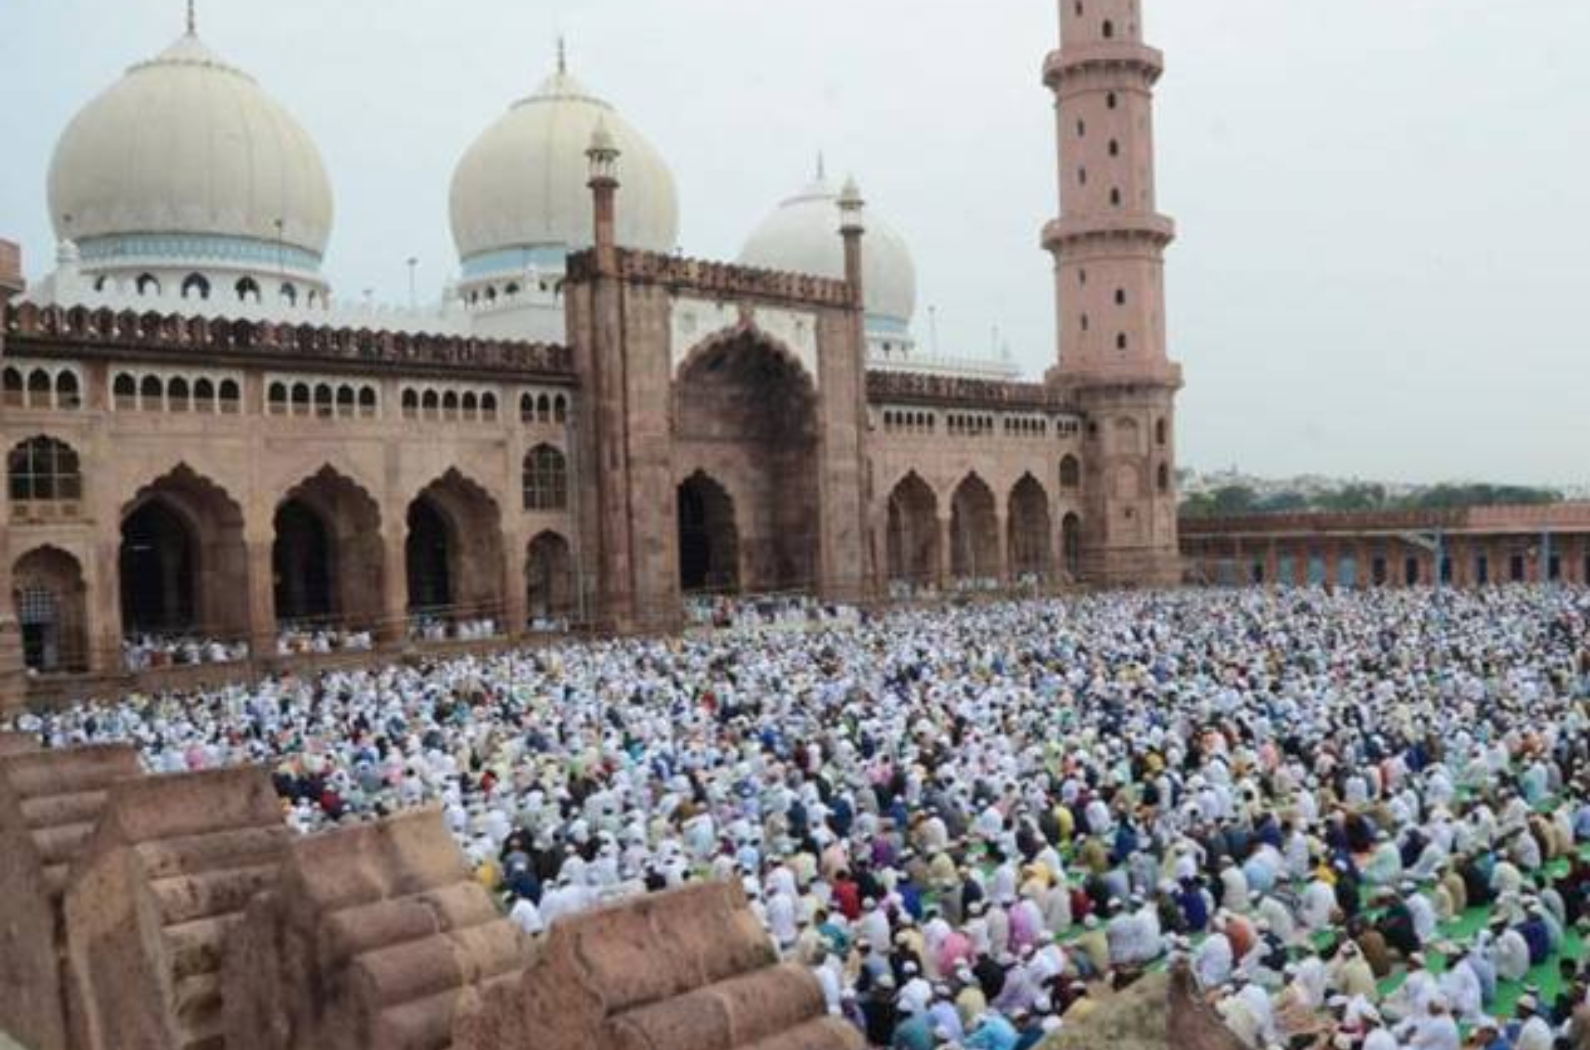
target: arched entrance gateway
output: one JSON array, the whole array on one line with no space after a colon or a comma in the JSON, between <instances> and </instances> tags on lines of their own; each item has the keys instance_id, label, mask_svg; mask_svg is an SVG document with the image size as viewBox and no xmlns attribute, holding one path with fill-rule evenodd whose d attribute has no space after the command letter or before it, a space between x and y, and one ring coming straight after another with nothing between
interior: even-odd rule
<instances>
[{"instance_id":1,"label":"arched entrance gateway","mask_svg":"<svg viewBox=\"0 0 1590 1050\"><path fill-rule=\"evenodd\" d=\"M969 580L995 579L999 576L998 553L998 525L995 499L987 484L976 474L970 474L956 489L952 502L951 539L951 571L955 578Z\"/></svg>"},{"instance_id":2,"label":"arched entrance gateway","mask_svg":"<svg viewBox=\"0 0 1590 1050\"><path fill-rule=\"evenodd\" d=\"M679 487L677 499L680 588L685 593L734 593L739 590L740 570L740 547L733 500L718 482L702 473L697 473Z\"/></svg>"},{"instance_id":3,"label":"arched entrance gateway","mask_svg":"<svg viewBox=\"0 0 1590 1050\"><path fill-rule=\"evenodd\" d=\"M326 626L361 629L374 627L379 616L384 573L379 508L366 491L328 466L292 490L277 508L272 556L276 618L280 624L309 627Z\"/></svg>"},{"instance_id":4,"label":"arched entrance gateway","mask_svg":"<svg viewBox=\"0 0 1590 1050\"><path fill-rule=\"evenodd\" d=\"M760 593L813 590L818 585L820 534L817 457L816 393L810 375L792 354L753 328L707 342L688 357L675 384L674 463L685 465L677 497L679 578L684 591L712 590Z\"/></svg>"},{"instance_id":5,"label":"arched entrance gateway","mask_svg":"<svg viewBox=\"0 0 1590 1050\"><path fill-rule=\"evenodd\" d=\"M407 514L406 560L409 615L416 618L449 621L492 619L502 628L502 537L499 508L485 490L454 470L424 489L410 505Z\"/></svg>"},{"instance_id":6,"label":"arched entrance gateway","mask_svg":"<svg viewBox=\"0 0 1590 1050\"><path fill-rule=\"evenodd\" d=\"M247 635L249 582L241 509L223 490L183 465L139 492L123 512L118 563L123 631L129 635L190 635L222 640L238 639Z\"/></svg>"},{"instance_id":7,"label":"arched entrance gateway","mask_svg":"<svg viewBox=\"0 0 1590 1050\"><path fill-rule=\"evenodd\" d=\"M1052 557L1052 529L1048 498L1041 484L1029 473L1020 480L1011 492L1008 519L1008 548L1012 571L1015 576L1046 579L1051 575Z\"/></svg>"},{"instance_id":8,"label":"arched entrance gateway","mask_svg":"<svg viewBox=\"0 0 1590 1050\"><path fill-rule=\"evenodd\" d=\"M925 586L937 582L939 567L938 499L929 485L913 471L897 484L890 496L887 507L886 563L888 578L891 582L902 582L917 586Z\"/></svg>"}]
</instances>

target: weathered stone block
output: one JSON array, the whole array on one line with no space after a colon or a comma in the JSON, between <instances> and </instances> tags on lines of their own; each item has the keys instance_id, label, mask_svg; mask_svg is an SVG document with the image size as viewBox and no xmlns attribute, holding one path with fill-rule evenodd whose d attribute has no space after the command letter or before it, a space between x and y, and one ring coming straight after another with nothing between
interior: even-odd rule
<instances>
[{"instance_id":1,"label":"weathered stone block","mask_svg":"<svg viewBox=\"0 0 1590 1050\"><path fill-rule=\"evenodd\" d=\"M463 1017L456 1030L455 1050L742 1050L859 1050L864 1042L851 1025L825 1017L823 998L814 978L800 966L782 965L736 883L710 883L649 897L555 923L521 979L490 988L481 1004Z\"/></svg>"},{"instance_id":2,"label":"weathered stone block","mask_svg":"<svg viewBox=\"0 0 1590 1050\"><path fill-rule=\"evenodd\" d=\"M68 994L63 962L65 949L62 895L69 873L107 800L107 789L119 781L140 775L136 751L125 746L48 751L19 748L9 753L0 752L0 876L0 1026L34 1050L64 1050L68 1045Z\"/></svg>"},{"instance_id":3,"label":"weathered stone block","mask_svg":"<svg viewBox=\"0 0 1590 1050\"><path fill-rule=\"evenodd\" d=\"M260 768L241 768L185 775L150 777L119 785L109 801L67 891L65 912L68 966L84 1007L73 1044L86 1050L164 1050L225 1046L222 1021L224 999L233 992L221 977L222 951L231 931L241 921L243 904L273 876L290 836L271 782Z\"/></svg>"},{"instance_id":4,"label":"weathered stone block","mask_svg":"<svg viewBox=\"0 0 1590 1050\"><path fill-rule=\"evenodd\" d=\"M471 876L436 810L421 810L379 822L292 841L272 886L252 902L228 944L223 972L226 995L226 1044L230 1050L364 1050L441 1050L449 1045L459 1006L487 982L520 972L529 957L529 944Z\"/></svg>"}]
</instances>

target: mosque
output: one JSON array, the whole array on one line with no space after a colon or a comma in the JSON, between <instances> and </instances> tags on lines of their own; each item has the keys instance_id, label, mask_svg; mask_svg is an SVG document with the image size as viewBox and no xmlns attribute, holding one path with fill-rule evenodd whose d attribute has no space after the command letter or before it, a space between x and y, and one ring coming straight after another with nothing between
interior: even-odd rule
<instances>
[{"instance_id":1,"label":"mosque","mask_svg":"<svg viewBox=\"0 0 1590 1050\"><path fill-rule=\"evenodd\" d=\"M128 638L202 638L258 661L279 655L284 631L360 634L375 648L515 635L556 622L624 633L675 630L693 594L804 594L836 602L1007 585L1177 583L1174 404L1182 376L1166 354L1162 261L1175 229L1155 208L1152 101L1163 58L1144 44L1137 0L1064 0L1060 44L1042 66L1057 112L1060 216L1041 231L1054 265L1059 326L1055 364L1043 378L1021 379L1008 362L940 359L915 343L916 271L908 246L855 186L817 177L771 211L731 263L682 257L675 183L663 153L560 60L542 84L483 132L457 163L449 201L459 269L436 306L397 310L339 297L321 266L334 228L334 184L309 136L254 78L213 51L194 27L90 100L62 132L48 174L48 205L59 247L52 272L25 281L18 250L0 242L3 410L9 481L0 519L1 668L11 693L57 675L121 676Z\"/></svg>"}]
</instances>

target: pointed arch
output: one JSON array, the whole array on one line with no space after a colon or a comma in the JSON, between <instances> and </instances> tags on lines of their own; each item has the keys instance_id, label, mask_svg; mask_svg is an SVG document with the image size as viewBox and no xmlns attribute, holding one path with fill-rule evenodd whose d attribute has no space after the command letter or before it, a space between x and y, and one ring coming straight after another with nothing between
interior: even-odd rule
<instances>
[{"instance_id":1,"label":"pointed arch","mask_svg":"<svg viewBox=\"0 0 1590 1050\"><path fill-rule=\"evenodd\" d=\"M575 611L575 584L570 544L562 534L548 530L531 539L526 551L525 568L526 602L527 616L531 626L546 625L560 620L567 621Z\"/></svg>"},{"instance_id":2,"label":"pointed arch","mask_svg":"<svg viewBox=\"0 0 1590 1050\"><path fill-rule=\"evenodd\" d=\"M138 490L122 507L118 566L123 627L128 634L191 634L224 639L242 638L247 632L250 584L242 509L226 489L182 463Z\"/></svg>"},{"instance_id":3,"label":"pointed arch","mask_svg":"<svg viewBox=\"0 0 1590 1050\"><path fill-rule=\"evenodd\" d=\"M1013 576L1046 579L1052 575L1052 518L1050 513L1049 498L1042 485L1031 473L1026 473L1012 488L1008 502L1007 546Z\"/></svg>"},{"instance_id":4,"label":"pointed arch","mask_svg":"<svg viewBox=\"0 0 1590 1050\"><path fill-rule=\"evenodd\" d=\"M406 560L409 613L414 618L453 622L492 619L501 627L503 608L503 539L500 507L483 486L453 467L427 486L409 504L407 516Z\"/></svg>"},{"instance_id":5,"label":"pointed arch","mask_svg":"<svg viewBox=\"0 0 1590 1050\"><path fill-rule=\"evenodd\" d=\"M951 500L951 572L954 577L965 580L987 580L997 578L1000 574L998 543L998 518L997 505L993 492L986 482L974 471L966 476L957 487Z\"/></svg>"},{"instance_id":6,"label":"pointed arch","mask_svg":"<svg viewBox=\"0 0 1590 1050\"><path fill-rule=\"evenodd\" d=\"M722 483L703 471L697 471L679 486L677 496L679 578L681 592L732 594L740 590L740 541L734 500Z\"/></svg>"},{"instance_id":7,"label":"pointed arch","mask_svg":"<svg viewBox=\"0 0 1590 1050\"><path fill-rule=\"evenodd\" d=\"M369 629L379 625L386 568L380 508L373 496L357 481L328 463L289 490L275 506L272 549L273 595L277 622L282 625Z\"/></svg>"},{"instance_id":8,"label":"pointed arch","mask_svg":"<svg viewBox=\"0 0 1590 1050\"><path fill-rule=\"evenodd\" d=\"M75 556L53 545L43 545L23 553L12 566L12 597L21 635L24 664L29 670L42 674L85 672L89 667L86 618L86 589L81 564Z\"/></svg>"},{"instance_id":9,"label":"pointed arch","mask_svg":"<svg viewBox=\"0 0 1590 1050\"><path fill-rule=\"evenodd\" d=\"M932 488L915 471L911 471L894 486L889 495L886 512L886 571L888 580L922 586L937 583L940 563L938 499Z\"/></svg>"},{"instance_id":10,"label":"pointed arch","mask_svg":"<svg viewBox=\"0 0 1590 1050\"><path fill-rule=\"evenodd\" d=\"M704 339L680 361L673 389L673 431L676 464L705 467L716 481L735 494L736 584L751 592L788 591L812 588L818 580L821 563L818 402L813 377L785 344L747 323Z\"/></svg>"}]
</instances>

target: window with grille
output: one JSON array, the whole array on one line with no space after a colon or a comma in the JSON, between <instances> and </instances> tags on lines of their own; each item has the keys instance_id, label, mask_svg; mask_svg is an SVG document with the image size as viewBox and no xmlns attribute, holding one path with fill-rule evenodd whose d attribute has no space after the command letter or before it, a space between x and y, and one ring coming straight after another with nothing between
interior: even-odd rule
<instances>
[{"instance_id":1,"label":"window with grille","mask_svg":"<svg viewBox=\"0 0 1590 1050\"><path fill-rule=\"evenodd\" d=\"M8 468L11 500L23 503L77 500L81 498L81 478L78 454L65 443L49 438L37 437L14 448L9 455Z\"/></svg>"},{"instance_id":2,"label":"window with grille","mask_svg":"<svg viewBox=\"0 0 1590 1050\"><path fill-rule=\"evenodd\" d=\"M524 507L528 510L546 511L567 509L567 478L566 461L562 452L552 447L543 445L534 449L527 455L524 466L523 485Z\"/></svg>"}]
</instances>

